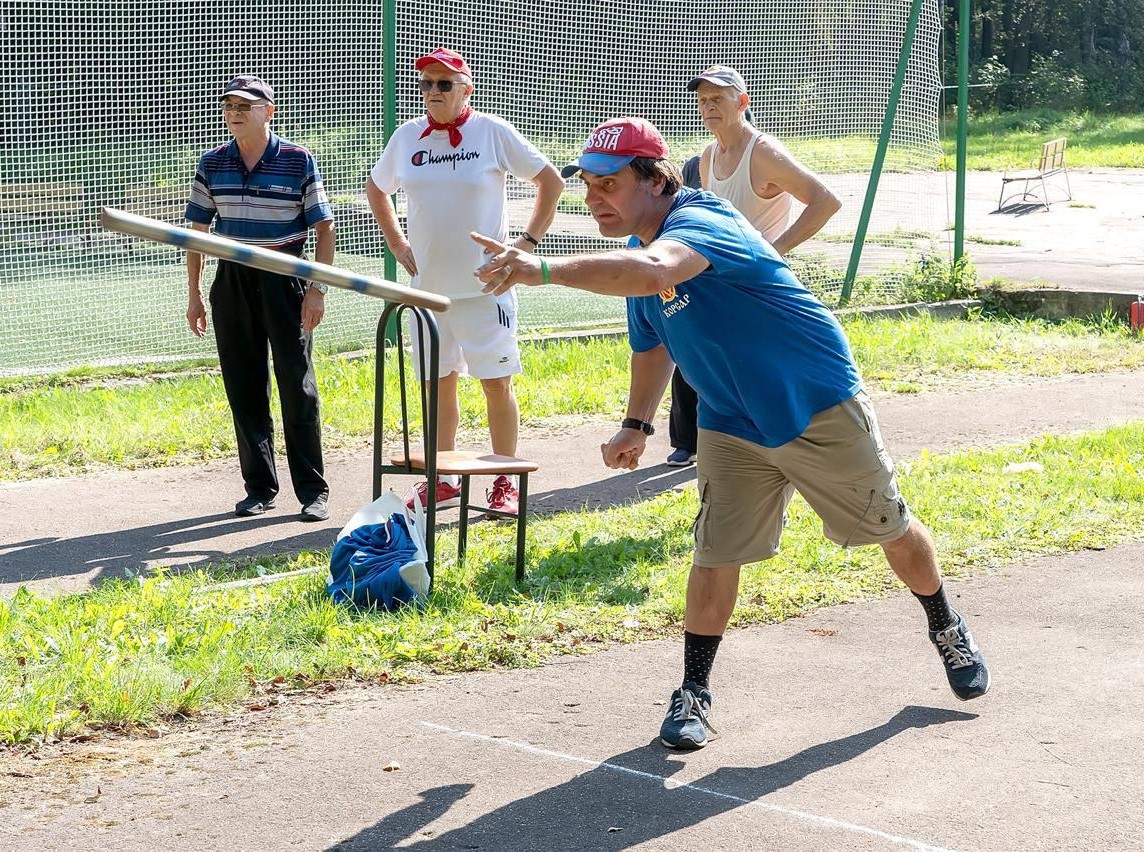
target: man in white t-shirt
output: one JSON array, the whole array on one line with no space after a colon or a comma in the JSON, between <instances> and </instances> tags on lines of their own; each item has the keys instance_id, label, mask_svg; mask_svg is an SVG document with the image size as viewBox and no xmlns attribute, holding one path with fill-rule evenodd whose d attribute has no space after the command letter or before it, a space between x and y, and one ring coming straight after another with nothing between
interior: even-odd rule
<instances>
[{"instance_id":1,"label":"man in white t-shirt","mask_svg":"<svg viewBox=\"0 0 1144 852\"><path fill-rule=\"evenodd\" d=\"M512 244L524 251L534 251L551 224L564 183L554 166L505 119L472 110L473 76L463 56L451 49L439 48L415 61L427 114L404 123L392 135L366 184L366 196L387 242L399 262L412 276L412 286L451 297L450 310L436 316L440 332L440 361L439 380L438 449L454 450L459 418L457 383L461 373L479 378L485 395L493 453L515 456L519 426L519 410L511 378L522 370L516 336L517 302L512 290L500 296L485 295L473 271L487 261L482 249L468 237L471 232L500 235L496 239L507 242L506 173L536 184L538 193L528 225ZM496 479L488 495L490 508L515 513L518 499L515 483L503 476ZM441 476L434 488L437 507L458 505L460 490L456 478ZM401 189L406 195L408 239L402 231L390 195ZM428 504L429 483L417 487L422 504ZM425 365L415 362L418 378L425 379ZM416 352L418 331L415 322L411 331Z\"/></svg>"}]
</instances>

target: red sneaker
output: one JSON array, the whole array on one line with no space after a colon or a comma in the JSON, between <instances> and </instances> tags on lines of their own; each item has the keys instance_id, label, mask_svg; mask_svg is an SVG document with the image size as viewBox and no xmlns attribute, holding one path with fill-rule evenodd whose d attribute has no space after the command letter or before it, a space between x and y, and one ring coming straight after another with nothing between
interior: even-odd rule
<instances>
[{"instance_id":1,"label":"red sneaker","mask_svg":"<svg viewBox=\"0 0 1144 852\"><path fill-rule=\"evenodd\" d=\"M460 496L461 490L459 485L454 486L438 478L436 485L436 508L440 509L454 507L460 505ZM408 499L406 505L411 511L414 507L414 498L419 499L423 508L428 506L428 484L425 480L417 484L415 490L415 496Z\"/></svg>"},{"instance_id":2,"label":"red sneaker","mask_svg":"<svg viewBox=\"0 0 1144 852\"><path fill-rule=\"evenodd\" d=\"M501 475L494 480L491 490L486 491L488 508L512 514L517 514L519 510L519 492L508 477Z\"/></svg>"}]
</instances>

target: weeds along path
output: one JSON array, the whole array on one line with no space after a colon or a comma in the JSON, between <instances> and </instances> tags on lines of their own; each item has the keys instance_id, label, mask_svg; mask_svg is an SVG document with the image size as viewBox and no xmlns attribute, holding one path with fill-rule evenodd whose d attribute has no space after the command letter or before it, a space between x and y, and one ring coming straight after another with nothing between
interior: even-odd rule
<instances>
[{"instance_id":1,"label":"weeds along path","mask_svg":"<svg viewBox=\"0 0 1144 852\"><path fill-rule=\"evenodd\" d=\"M366 445L328 458L328 478L332 485L333 516L327 524L301 524L287 481L277 509L259 518L235 518L231 509L241 490L235 461L185 468L169 468L0 485L0 594L11 595L22 582L40 591L76 591L102 579L161 565L175 566L328 547L344 521L371 496L370 449ZM1144 417L1144 370L1043 379L1028 379L960 392L882 396L876 401L885 439L894 456L902 461L925 450L932 452L1019 442L1043 434L1077 432ZM530 509L548 512L634 500L693 480L694 469L672 469L661 464L669 451L666 425L649 443L644 466L635 472L608 471L600 462L598 445L613 433L614 418L549 420L522 433L521 454L540 461L541 471L533 477ZM395 479L392 484L402 491L409 482Z\"/></svg>"}]
</instances>

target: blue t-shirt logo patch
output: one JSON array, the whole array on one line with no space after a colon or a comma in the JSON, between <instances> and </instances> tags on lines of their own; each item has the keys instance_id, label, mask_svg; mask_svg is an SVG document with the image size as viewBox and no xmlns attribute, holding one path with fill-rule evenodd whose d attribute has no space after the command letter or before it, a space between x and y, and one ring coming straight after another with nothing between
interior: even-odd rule
<instances>
[{"instance_id":1,"label":"blue t-shirt logo patch","mask_svg":"<svg viewBox=\"0 0 1144 852\"><path fill-rule=\"evenodd\" d=\"M676 298L676 291L675 287L671 287L659 292L659 296L664 303L670 302Z\"/></svg>"}]
</instances>

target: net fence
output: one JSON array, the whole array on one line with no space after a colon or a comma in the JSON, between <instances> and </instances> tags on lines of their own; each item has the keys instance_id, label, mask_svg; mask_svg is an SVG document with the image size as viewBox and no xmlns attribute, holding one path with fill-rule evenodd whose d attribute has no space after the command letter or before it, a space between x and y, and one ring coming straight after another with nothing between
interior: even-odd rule
<instances>
[{"instance_id":1,"label":"net fence","mask_svg":"<svg viewBox=\"0 0 1144 852\"><path fill-rule=\"evenodd\" d=\"M278 92L277 133L314 151L335 211L338 265L380 276L383 244L363 196L363 184L382 147L384 3L379 0L85 0L0 1L0 309L0 376L93 365L215 356L211 339L195 339L185 326L186 280L181 251L101 231L95 213L106 204L181 225L187 191L199 154L228 138L217 103L222 82L239 73L257 73ZM396 88L399 123L421 112L413 58L441 44L465 53L477 77L473 107L504 116L559 166L573 158L592 126L617 115L643 115L659 125L680 164L709 141L686 81L716 61L739 68L748 82L756 126L779 137L843 199L843 209L817 237L792 254L792 265L827 300L838 297L909 12L910 0L616 0L605 9L586 0L453 3L397 0ZM931 249L945 225L945 197L938 166L938 18L936 0L925 0L868 236L856 295L867 300L893 301L910 262ZM623 317L623 301L557 288L521 289L521 327L537 330L616 324ZM318 348L345 350L370 345L382 305L354 294L331 290ZM599 236L575 180L567 188L543 250L551 255L614 246ZM532 184L509 179L510 227L523 228L534 201Z\"/></svg>"}]
</instances>

